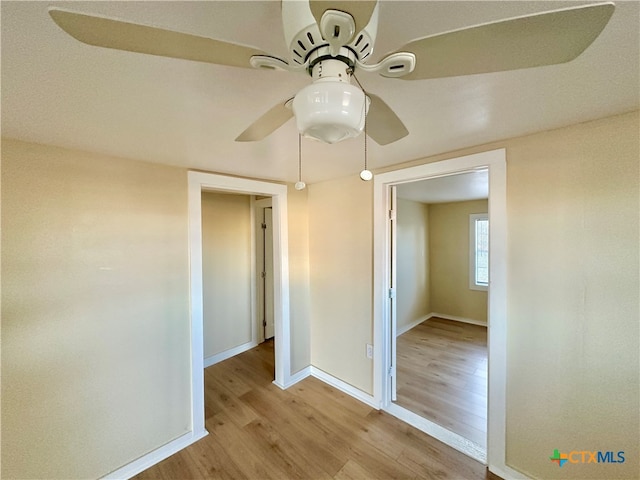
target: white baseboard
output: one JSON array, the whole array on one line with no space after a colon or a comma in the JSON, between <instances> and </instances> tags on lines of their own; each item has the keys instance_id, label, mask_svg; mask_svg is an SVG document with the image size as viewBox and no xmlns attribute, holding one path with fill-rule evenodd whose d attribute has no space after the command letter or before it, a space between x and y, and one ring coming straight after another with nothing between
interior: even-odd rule
<instances>
[{"instance_id":1,"label":"white baseboard","mask_svg":"<svg viewBox=\"0 0 640 480\"><path fill-rule=\"evenodd\" d=\"M456 433L455 433L408 410L391 402L384 410L388 413L411 425L425 433L484 464L487 463L486 449Z\"/></svg>"},{"instance_id":2,"label":"white baseboard","mask_svg":"<svg viewBox=\"0 0 640 480\"><path fill-rule=\"evenodd\" d=\"M376 409L380 409L380 405L375 400L373 396L323 371L316 367L311 365L290 376L289 379L285 385L281 385L274 382L276 385L284 390L288 388L310 376L312 376L366 404Z\"/></svg>"},{"instance_id":3,"label":"white baseboard","mask_svg":"<svg viewBox=\"0 0 640 480\"><path fill-rule=\"evenodd\" d=\"M450 315L438 313L430 313L427 318L437 317L442 319L455 321L470 324L487 327L487 323L479 320L472 319Z\"/></svg>"},{"instance_id":4,"label":"white baseboard","mask_svg":"<svg viewBox=\"0 0 640 480\"><path fill-rule=\"evenodd\" d=\"M258 345L255 341L251 341L244 344L242 344L222 352L215 354L204 359L204 368L206 368L239 354L251 349Z\"/></svg>"},{"instance_id":5,"label":"white baseboard","mask_svg":"<svg viewBox=\"0 0 640 480\"><path fill-rule=\"evenodd\" d=\"M276 385L284 390L288 388L310 376L312 376L366 404L376 409L380 409L380 405L375 401L374 397L347 383L321 370L314 366L308 366L291 376L285 385L281 385L274 382Z\"/></svg>"},{"instance_id":6,"label":"white baseboard","mask_svg":"<svg viewBox=\"0 0 640 480\"><path fill-rule=\"evenodd\" d=\"M397 328L396 332L396 336L399 336L403 334L412 329L423 322L435 315L433 314L429 314L419 318L413 322L409 324L399 328Z\"/></svg>"},{"instance_id":7,"label":"white baseboard","mask_svg":"<svg viewBox=\"0 0 640 480\"><path fill-rule=\"evenodd\" d=\"M292 386L306 378L311 375L311 367L309 366L290 376L284 385L279 384L274 381L273 383L280 388L284 390Z\"/></svg>"},{"instance_id":8,"label":"white baseboard","mask_svg":"<svg viewBox=\"0 0 640 480\"><path fill-rule=\"evenodd\" d=\"M493 473L497 475L501 478L507 480L528 480L533 477L529 477L523 473L513 469L505 465L500 467L489 465L489 470Z\"/></svg>"},{"instance_id":9,"label":"white baseboard","mask_svg":"<svg viewBox=\"0 0 640 480\"><path fill-rule=\"evenodd\" d=\"M322 381L368 405L378 410L380 409L380 405L375 400L373 396L364 392L357 388L323 371L313 366L310 366L310 375Z\"/></svg>"},{"instance_id":10,"label":"white baseboard","mask_svg":"<svg viewBox=\"0 0 640 480\"><path fill-rule=\"evenodd\" d=\"M463 317L448 315L449 314L433 313L433 312L420 318L409 324L397 329L396 336L400 336L425 321L430 319L434 317L443 318L441 319L449 320L486 327L487 323L479 320L471 319Z\"/></svg>"},{"instance_id":11,"label":"white baseboard","mask_svg":"<svg viewBox=\"0 0 640 480\"><path fill-rule=\"evenodd\" d=\"M128 479L140 473L190 445L195 442L208 435L208 431L204 430L197 433L189 432L124 466L106 475L102 478L108 480L115 480Z\"/></svg>"}]
</instances>

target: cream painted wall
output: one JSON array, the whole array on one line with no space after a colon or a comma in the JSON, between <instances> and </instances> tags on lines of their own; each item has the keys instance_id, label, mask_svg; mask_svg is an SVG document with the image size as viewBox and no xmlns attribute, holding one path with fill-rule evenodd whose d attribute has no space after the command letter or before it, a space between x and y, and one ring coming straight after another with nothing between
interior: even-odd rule
<instances>
[{"instance_id":1,"label":"cream painted wall","mask_svg":"<svg viewBox=\"0 0 640 480\"><path fill-rule=\"evenodd\" d=\"M291 340L291 372L295 373L310 365L310 320L309 316L310 302L309 275L309 235L308 212L308 189L297 191L290 184L287 192L288 206L289 262L290 308Z\"/></svg>"},{"instance_id":2,"label":"cream painted wall","mask_svg":"<svg viewBox=\"0 0 640 480\"><path fill-rule=\"evenodd\" d=\"M251 253L251 208L249 196L209 192L202 192L203 277L203 306L204 354L206 358L252 341L252 308L251 286L252 276Z\"/></svg>"},{"instance_id":3,"label":"cream painted wall","mask_svg":"<svg viewBox=\"0 0 640 480\"><path fill-rule=\"evenodd\" d=\"M309 253L311 297L311 364L368 393L372 391L372 361L366 357L366 344L372 342L372 202L372 182L364 182L355 176L309 185Z\"/></svg>"},{"instance_id":4,"label":"cream painted wall","mask_svg":"<svg viewBox=\"0 0 640 480\"><path fill-rule=\"evenodd\" d=\"M190 341L187 233L187 188L186 170L2 139L2 478L98 478L190 430Z\"/></svg>"},{"instance_id":5,"label":"cream painted wall","mask_svg":"<svg viewBox=\"0 0 640 480\"><path fill-rule=\"evenodd\" d=\"M2 478L98 478L175 439L190 428L190 340L186 170L77 151L2 139ZM307 193L290 189L288 193L292 372L310 365Z\"/></svg>"},{"instance_id":6,"label":"cream painted wall","mask_svg":"<svg viewBox=\"0 0 640 480\"><path fill-rule=\"evenodd\" d=\"M469 215L473 213L488 213L488 200L475 200L471 201L429 204L429 238L430 246L429 255L431 277L430 282L431 312L460 317L487 323L487 292L469 289Z\"/></svg>"},{"instance_id":7,"label":"cream painted wall","mask_svg":"<svg viewBox=\"0 0 640 480\"><path fill-rule=\"evenodd\" d=\"M508 463L539 478L638 478L640 467L638 455L640 447L639 339L640 335L639 302L639 223L640 159L638 114L634 113L523 138L508 145L509 282L508 313L508 380L507 389ZM565 453L574 450L626 451L625 464L566 465L561 469L546 459L556 448Z\"/></svg>"},{"instance_id":8,"label":"cream painted wall","mask_svg":"<svg viewBox=\"0 0 640 480\"><path fill-rule=\"evenodd\" d=\"M419 160L395 168L401 168L498 148L507 148L508 266L507 464L535 478L637 478L640 422L639 349L640 326L639 233L639 114L635 112ZM363 345L371 339L372 266L371 253L372 225L372 188L354 176L310 186L309 195L312 340L312 364L341 379L371 393L372 364L364 358ZM622 464L566 465L561 469L548 459L555 448L567 453L572 450L625 450L627 460Z\"/></svg>"},{"instance_id":9,"label":"cream painted wall","mask_svg":"<svg viewBox=\"0 0 640 480\"><path fill-rule=\"evenodd\" d=\"M429 243L429 206L415 201L398 198L397 202L396 227L396 238L397 242L396 255L397 262L396 269L397 291L396 315L398 332L402 332L406 328L431 313L430 290Z\"/></svg>"}]
</instances>

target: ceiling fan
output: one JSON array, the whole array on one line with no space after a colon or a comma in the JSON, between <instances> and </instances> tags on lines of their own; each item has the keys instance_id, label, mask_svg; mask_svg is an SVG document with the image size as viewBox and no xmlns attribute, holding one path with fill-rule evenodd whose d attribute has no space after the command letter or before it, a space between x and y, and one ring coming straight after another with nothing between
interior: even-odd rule
<instances>
[{"instance_id":1,"label":"ceiling fan","mask_svg":"<svg viewBox=\"0 0 640 480\"><path fill-rule=\"evenodd\" d=\"M281 101L259 118L234 140L241 142L262 140L295 115L298 130L304 135L330 144L361 134L366 116L367 134L380 145L392 143L406 136L409 132L393 110L379 97L363 90L355 77L357 86L350 83L356 72L376 73L388 78L419 80L513 70L568 62L580 55L599 35L613 14L614 4L609 2L579 6L478 25L416 39L372 64L367 63L373 51L377 32L379 6L377 1L282 0L282 18L289 58L285 60L243 45L179 32L51 7L48 14L68 34L86 44L115 49L236 67L273 69L310 75L313 81L290 99Z\"/></svg>"}]
</instances>

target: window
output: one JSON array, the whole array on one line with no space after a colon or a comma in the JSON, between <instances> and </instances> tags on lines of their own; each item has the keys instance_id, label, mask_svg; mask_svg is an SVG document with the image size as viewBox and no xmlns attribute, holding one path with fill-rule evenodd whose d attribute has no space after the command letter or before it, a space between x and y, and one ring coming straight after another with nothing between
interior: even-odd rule
<instances>
[{"instance_id":1,"label":"window","mask_svg":"<svg viewBox=\"0 0 640 480\"><path fill-rule=\"evenodd\" d=\"M489 222L487 213L471 214L469 225L469 249L470 253L469 270L469 288L475 290L487 290L489 281Z\"/></svg>"}]
</instances>

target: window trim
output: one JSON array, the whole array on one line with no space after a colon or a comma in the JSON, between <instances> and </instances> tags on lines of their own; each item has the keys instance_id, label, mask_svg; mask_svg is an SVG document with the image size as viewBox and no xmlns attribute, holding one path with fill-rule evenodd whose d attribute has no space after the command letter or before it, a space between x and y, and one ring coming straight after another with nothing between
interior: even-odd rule
<instances>
[{"instance_id":1,"label":"window trim","mask_svg":"<svg viewBox=\"0 0 640 480\"><path fill-rule=\"evenodd\" d=\"M475 282L476 272L476 222L479 220L489 220L488 213L469 214L469 288L472 290L487 291L489 283L485 284L480 284Z\"/></svg>"}]
</instances>

